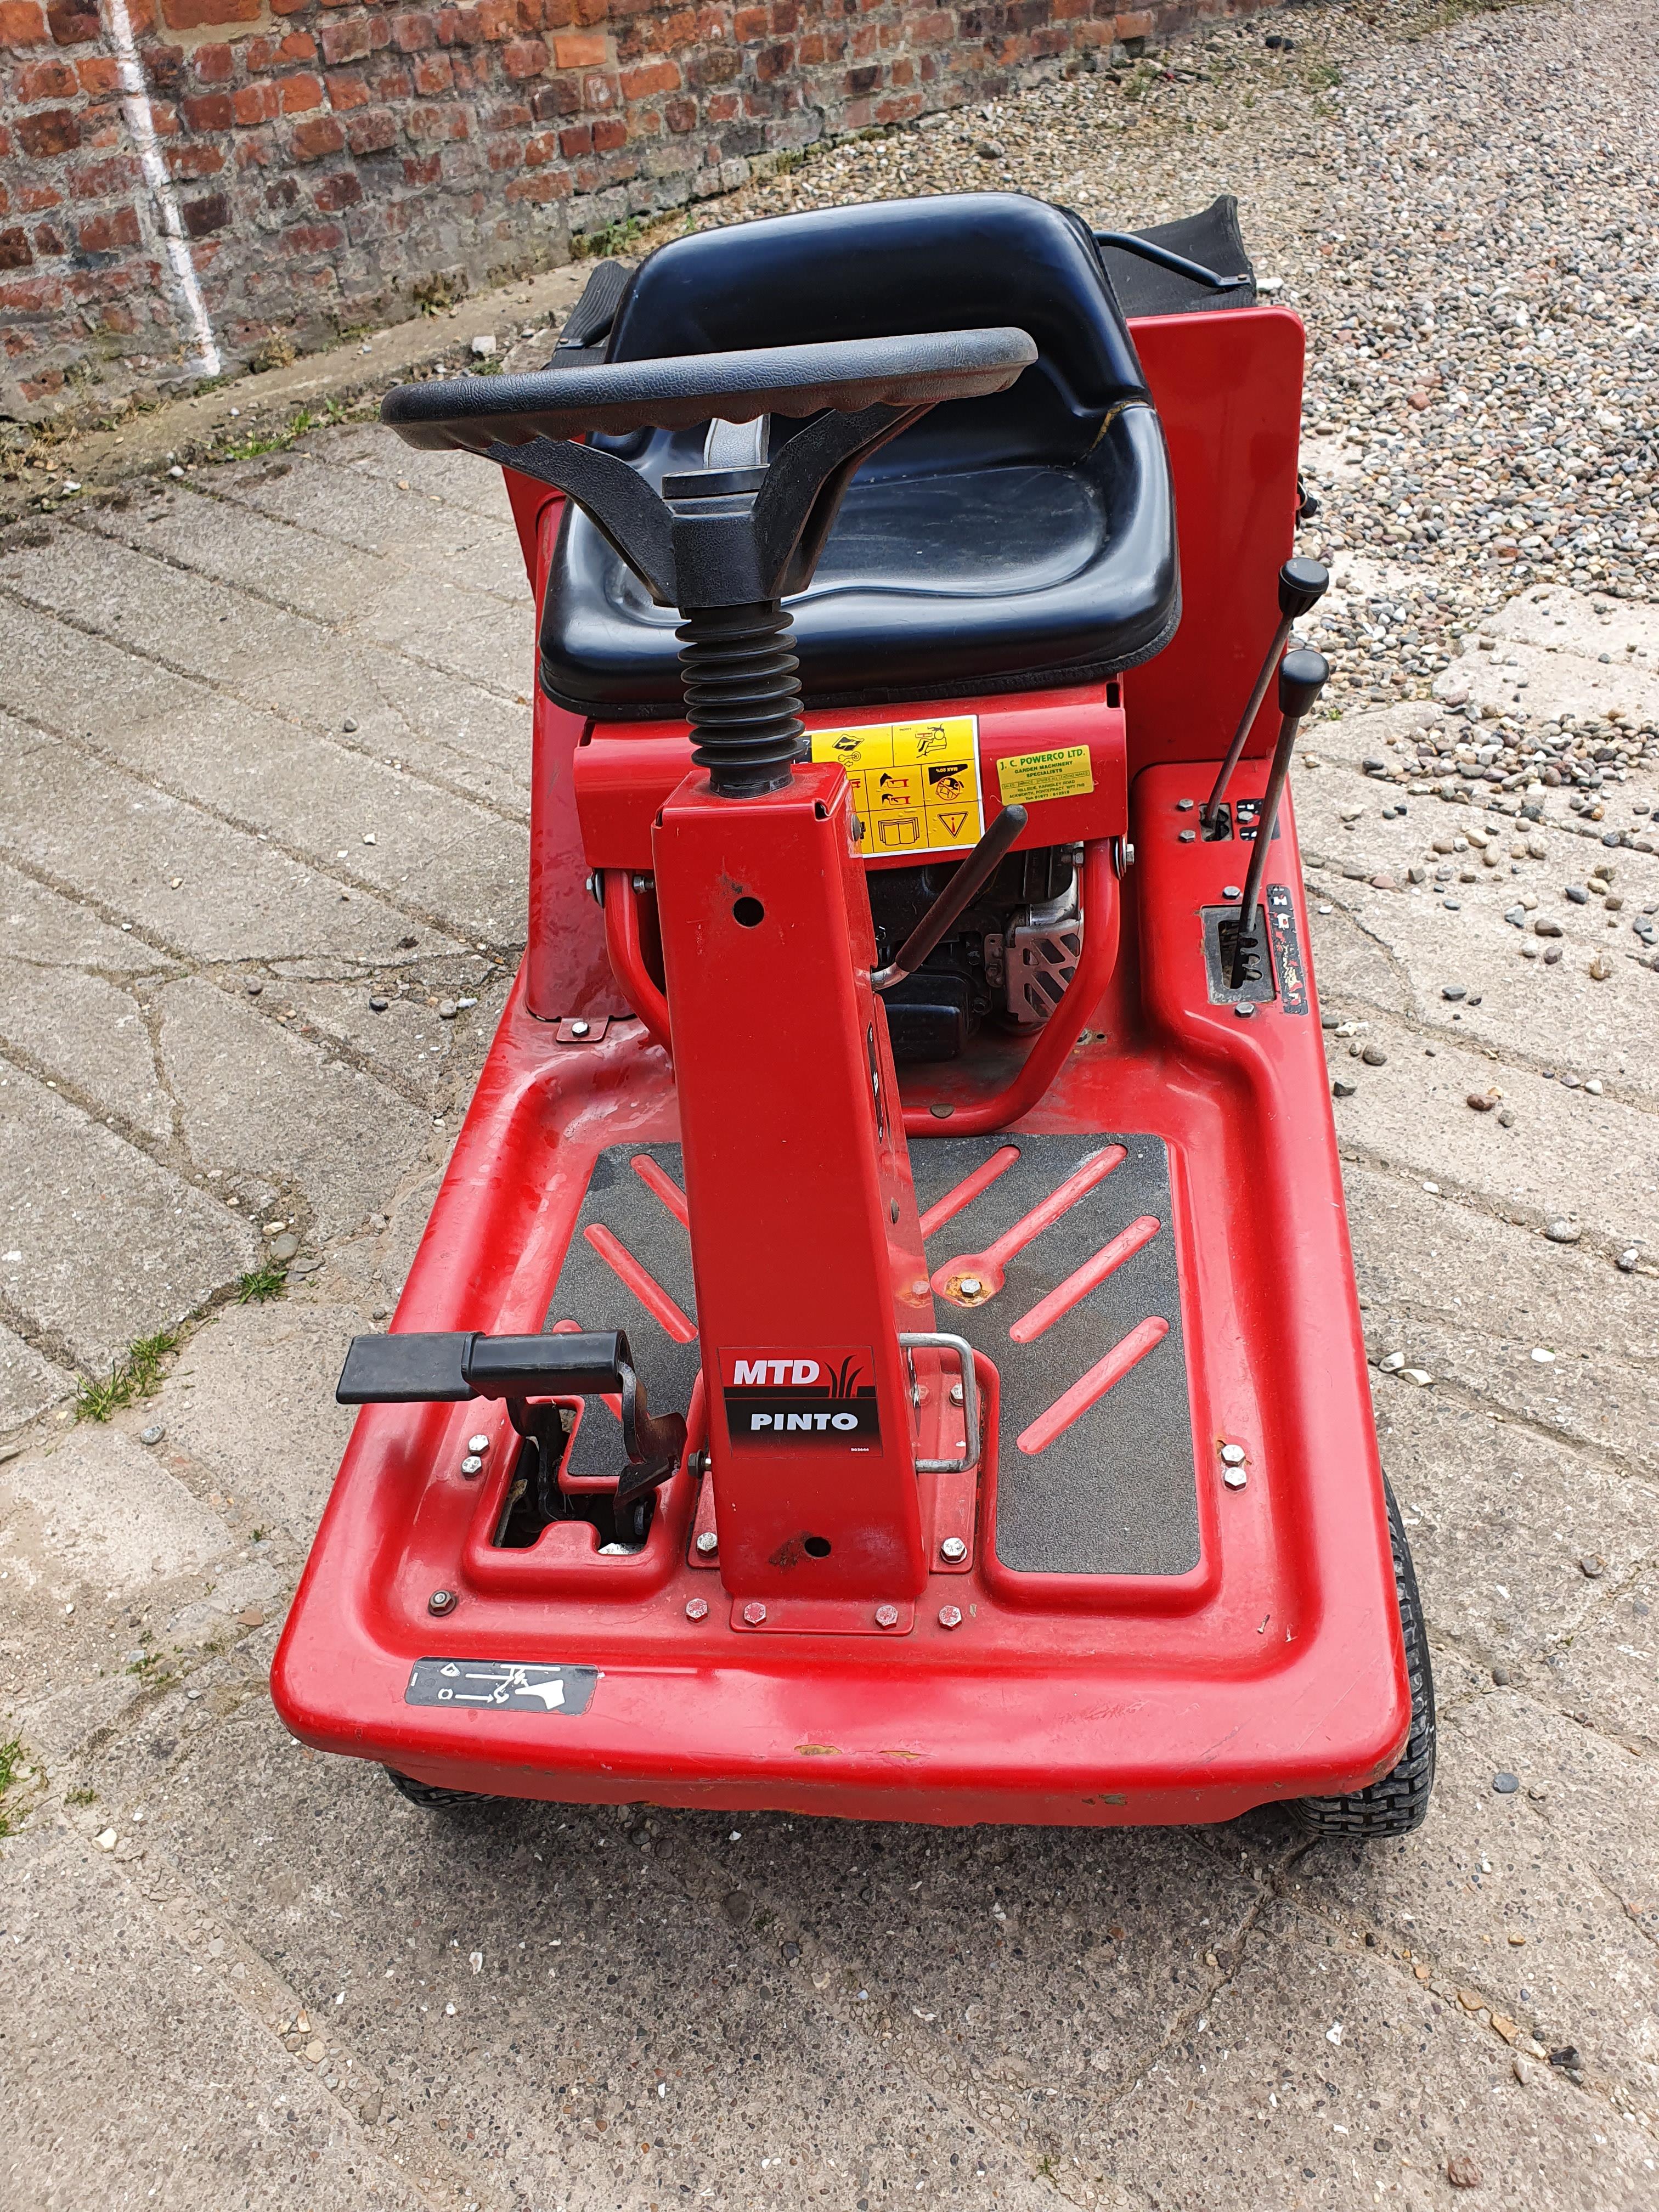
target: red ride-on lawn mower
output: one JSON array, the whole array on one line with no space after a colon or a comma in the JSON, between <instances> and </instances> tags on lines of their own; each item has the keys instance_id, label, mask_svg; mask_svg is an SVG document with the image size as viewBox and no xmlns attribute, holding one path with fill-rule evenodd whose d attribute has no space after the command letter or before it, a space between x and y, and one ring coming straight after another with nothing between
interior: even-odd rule
<instances>
[{"instance_id":1,"label":"red ride-on lawn mower","mask_svg":"<svg viewBox=\"0 0 1659 2212\"><path fill-rule=\"evenodd\" d=\"M1327 579L1293 558L1303 331L1255 297L1231 202L1137 240L1023 197L985 194L812 212L690 236L592 281L546 372L398 386L384 417L413 447L470 451L504 468L540 611L528 949L389 1335L355 1340L337 1393L362 1412L276 1660L276 1705L302 1741L380 1761L417 1802L494 1795L962 1822L1208 1822L1288 1800L1316 1829L1397 1835L1424 1816L1435 1749L1428 1656L1404 1534L1378 1468L1285 772L1326 666L1286 641Z\"/></svg>"}]
</instances>

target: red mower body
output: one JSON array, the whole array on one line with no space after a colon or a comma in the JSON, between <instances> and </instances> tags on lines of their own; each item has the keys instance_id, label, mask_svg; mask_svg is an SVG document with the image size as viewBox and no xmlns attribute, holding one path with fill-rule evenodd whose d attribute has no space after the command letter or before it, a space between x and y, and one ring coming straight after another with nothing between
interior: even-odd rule
<instances>
[{"instance_id":1,"label":"red mower body","mask_svg":"<svg viewBox=\"0 0 1659 2212\"><path fill-rule=\"evenodd\" d=\"M887 1044L861 873L904 859L877 846L871 768L814 763L785 793L738 808L700 797L684 727L670 723L592 725L537 696L529 945L392 1325L396 1332L589 1328L572 1267L595 1254L633 1297L664 1361L699 1361L685 1458L636 1549L608 1551L580 1519L501 1542L518 1442L499 1403L365 1406L356 1426L274 1663L273 1690L292 1731L317 1747L380 1761L422 1783L504 1796L933 1820L1108 1824L1223 1820L1269 1800L1325 1797L1364 1788L1400 1758L1412 1714L1293 826L1286 807L1266 863L1273 991L1245 1014L1215 991L1206 932L1243 878L1249 846L1196 832L1197 816L1251 687L1293 542L1303 333L1273 307L1152 318L1131 325L1164 429L1177 505L1183 611L1173 641L1121 681L809 715L808 729L943 727L969 720L987 820L1000 787L1032 793L1024 844L1081 846L1083 937L1069 990L1030 1036L988 1041L949 1065L902 1076ZM1158 1494L1120 1489L1110 1431L1088 1425L1165 1376L1136 1448L1158 1449L1180 1478ZM595 1211L602 1182L653 1239L692 1225L689 1292ZM507 479L539 606L560 502L521 476ZM1235 815L1261 796L1277 718L1265 708L1231 787ZM1102 1528L1079 1539L1079 1437L1097 1449ZM1085 1344L1080 1319L1103 1284L1120 1318ZM1077 1266L1037 1263L1089 1216ZM1071 1452L1064 1481L1034 1492L1030 1470ZM857 1443L825 1457L826 1423Z\"/></svg>"}]
</instances>

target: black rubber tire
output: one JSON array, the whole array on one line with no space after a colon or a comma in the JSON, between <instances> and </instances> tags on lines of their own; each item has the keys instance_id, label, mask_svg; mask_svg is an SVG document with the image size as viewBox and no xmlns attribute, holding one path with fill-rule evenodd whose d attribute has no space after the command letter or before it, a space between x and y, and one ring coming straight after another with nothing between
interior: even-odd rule
<instances>
[{"instance_id":1,"label":"black rubber tire","mask_svg":"<svg viewBox=\"0 0 1659 2212\"><path fill-rule=\"evenodd\" d=\"M453 1790L420 1782L387 1767L384 1771L393 1789L410 1803L425 1809L441 1809L456 1807L490 1803L494 1802L487 1794Z\"/></svg>"},{"instance_id":2,"label":"black rubber tire","mask_svg":"<svg viewBox=\"0 0 1659 2212\"><path fill-rule=\"evenodd\" d=\"M1404 1752L1392 1771L1363 1790L1342 1796L1304 1798L1293 1802L1291 1808L1301 1826L1313 1833L1366 1839L1405 1836L1418 1828L1426 1816L1435 1771L1437 1735L1431 1668L1418 1585L1397 1503L1385 1480L1384 1487L1397 1594L1412 1701L1411 1724Z\"/></svg>"}]
</instances>

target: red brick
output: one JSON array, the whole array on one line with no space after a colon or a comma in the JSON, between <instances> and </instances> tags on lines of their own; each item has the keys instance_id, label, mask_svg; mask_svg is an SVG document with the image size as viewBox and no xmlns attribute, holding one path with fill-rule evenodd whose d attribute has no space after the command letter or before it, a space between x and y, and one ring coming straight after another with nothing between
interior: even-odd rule
<instances>
[{"instance_id":1,"label":"red brick","mask_svg":"<svg viewBox=\"0 0 1659 2212\"><path fill-rule=\"evenodd\" d=\"M16 119L15 125L19 143L27 153L37 159L67 151L81 143L82 133L79 122L72 112L64 107Z\"/></svg>"},{"instance_id":2,"label":"red brick","mask_svg":"<svg viewBox=\"0 0 1659 2212\"><path fill-rule=\"evenodd\" d=\"M0 269L17 269L32 264L33 256L27 234L20 227L0 231Z\"/></svg>"},{"instance_id":3,"label":"red brick","mask_svg":"<svg viewBox=\"0 0 1659 2212\"><path fill-rule=\"evenodd\" d=\"M431 20L418 15L402 15L392 20L392 42L404 52L413 52L430 49L436 43L436 33Z\"/></svg>"},{"instance_id":4,"label":"red brick","mask_svg":"<svg viewBox=\"0 0 1659 2212\"><path fill-rule=\"evenodd\" d=\"M63 200L63 194L49 185L26 185L18 187L14 196L15 210L21 213L39 213L60 205Z\"/></svg>"},{"instance_id":5,"label":"red brick","mask_svg":"<svg viewBox=\"0 0 1659 2212\"><path fill-rule=\"evenodd\" d=\"M106 97L118 91L119 82L119 67L112 57L101 56L85 58L76 64L76 73L82 91L92 99Z\"/></svg>"},{"instance_id":6,"label":"red brick","mask_svg":"<svg viewBox=\"0 0 1659 2212\"><path fill-rule=\"evenodd\" d=\"M251 75L316 58L317 43L307 32L289 32L278 38L260 38L248 40L240 49L245 69Z\"/></svg>"},{"instance_id":7,"label":"red brick","mask_svg":"<svg viewBox=\"0 0 1659 2212\"><path fill-rule=\"evenodd\" d=\"M33 238L34 249L38 254L52 257L64 256L69 252L68 241L53 223L46 222L37 226Z\"/></svg>"},{"instance_id":8,"label":"red brick","mask_svg":"<svg viewBox=\"0 0 1659 2212\"><path fill-rule=\"evenodd\" d=\"M198 49L192 59L192 68L198 81L206 83L224 83L232 77L234 67L234 51L228 41L206 43Z\"/></svg>"},{"instance_id":9,"label":"red brick","mask_svg":"<svg viewBox=\"0 0 1659 2212\"><path fill-rule=\"evenodd\" d=\"M139 243L140 233L136 210L129 206L86 218L76 226L77 244L83 252L110 252L124 246L131 246Z\"/></svg>"},{"instance_id":10,"label":"red brick","mask_svg":"<svg viewBox=\"0 0 1659 2212\"><path fill-rule=\"evenodd\" d=\"M520 81L543 74L547 68L549 58L547 46L540 38L514 41L502 48L501 58L501 69L509 79Z\"/></svg>"},{"instance_id":11,"label":"red brick","mask_svg":"<svg viewBox=\"0 0 1659 2212\"><path fill-rule=\"evenodd\" d=\"M0 0L0 45L19 51L45 42L48 35L46 20L43 10L31 0Z\"/></svg>"},{"instance_id":12,"label":"red brick","mask_svg":"<svg viewBox=\"0 0 1659 2212\"><path fill-rule=\"evenodd\" d=\"M47 10L47 21L54 42L62 46L97 41L101 36L101 25L95 8L76 4L76 0L63 0L63 4L50 6Z\"/></svg>"},{"instance_id":13,"label":"red brick","mask_svg":"<svg viewBox=\"0 0 1659 2212\"><path fill-rule=\"evenodd\" d=\"M617 105L620 99L620 91L617 78L607 76L589 76L582 80L583 102L587 108L597 111L607 109Z\"/></svg>"},{"instance_id":14,"label":"red brick","mask_svg":"<svg viewBox=\"0 0 1659 2212\"><path fill-rule=\"evenodd\" d=\"M734 120L740 112L738 100L735 95L728 94L716 94L707 101L706 112L709 124L716 125Z\"/></svg>"},{"instance_id":15,"label":"red brick","mask_svg":"<svg viewBox=\"0 0 1659 2212\"><path fill-rule=\"evenodd\" d=\"M193 131L224 131L233 126L234 114L231 95L222 91L188 98L181 105L185 124Z\"/></svg>"},{"instance_id":16,"label":"red brick","mask_svg":"<svg viewBox=\"0 0 1659 2212\"><path fill-rule=\"evenodd\" d=\"M526 141L523 157L524 166L527 168L543 167L556 157L559 149L556 137L550 133L534 134Z\"/></svg>"},{"instance_id":17,"label":"red brick","mask_svg":"<svg viewBox=\"0 0 1659 2212\"><path fill-rule=\"evenodd\" d=\"M757 80L763 82L775 82L787 74L794 62L794 49L792 43L784 42L763 49L754 58Z\"/></svg>"},{"instance_id":18,"label":"red brick","mask_svg":"<svg viewBox=\"0 0 1659 2212\"><path fill-rule=\"evenodd\" d=\"M371 24L365 16L353 19L327 22L321 27L322 52L326 62L331 65L362 58L371 51Z\"/></svg>"},{"instance_id":19,"label":"red brick","mask_svg":"<svg viewBox=\"0 0 1659 2212\"><path fill-rule=\"evenodd\" d=\"M290 142L296 158L301 161L315 160L342 150L345 144L345 134L340 124L331 116L323 115L295 126Z\"/></svg>"},{"instance_id":20,"label":"red brick","mask_svg":"<svg viewBox=\"0 0 1659 2212\"><path fill-rule=\"evenodd\" d=\"M258 21L262 12L261 0L161 0L163 18L172 30L185 31L227 24Z\"/></svg>"},{"instance_id":21,"label":"red brick","mask_svg":"<svg viewBox=\"0 0 1659 2212\"><path fill-rule=\"evenodd\" d=\"M565 129L559 133L559 149L566 159L574 159L592 151L592 125L583 125Z\"/></svg>"},{"instance_id":22,"label":"red brick","mask_svg":"<svg viewBox=\"0 0 1659 2212\"><path fill-rule=\"evenodd\" d=\"M469 137L469 122L465 110L457 106L416 106L407 117L405 126L408 136L414 140L450 142Z\"/></svg>"},{"instance_id":23,"label":"red brick","mask_svg":"<svg viewBox=\"0 0 1659 2212\"><path fill-rule=\"evenodd\" d=\"M336 212L361 202L363 196L362 185L353 170L346 169L329 173L319 181L313 192L314 204L320 212Z\"/></svg>"},{"instance_id":24,"label":"red brick","mask_svg":"<svg viewBox=\"0 0 1659 2212\"><path fill-rule=\"evenodd\" d=\"M566 33L556 37L554 43L555 64L561 69L602 68L607 58L606 42L603 37L584 33Z\"/></svg>"},{"instance_id":25,"label":"red brick","mask_svg":"<svg viewBox=\"0 0 1659 2212\"><path fill-rule=\"evenodd\" d=\"M435 154L430 155L406 157L403 164L404 181L411 185L436 184L441 176L441 155Z\"/></svg>"},{"instance_id":26,"label":"red brick","mask_svg":"<svg viewBox=\"0 0 1659 2212\"><path fill-rule=\"evenodd\" d=\"M273 119L279 111L279 96L276 86L269 81L238 87L232 97L234 122L240 126L246 127Z\"/></svg>"},{"instance_id":27,"label":"red brick","mask_svg":"<svg viewBox=\"0 0 1659 2212\"><path fill-rule=\"evenodd\" d=\"M615 151L626 143L628 133L626 125L616 118L596 120L592 127L593 145L597 154Z\"/></svg>"},{"instance_id":28,"label":"red brick","mask_svg":"<svg viewBox=\"0 0 1659 2212\"><path fill-rule=\"evenodd\" d=\"M687 97L667 101L664 110L665 118L671 131L683 135L690 131L696 126L697 112L696 101Z\"/></svg>"},{"instance_id":29,"label":"red brick","mask_svg":"<svg viewBox=\"0 0 1659 2212\"><path fill-rule=\"evenodd\" d=\"M1152 36L1154 27L1154 15L1149 9L1116 14L1115 23L1115 36L1122 40Z\"/></svg>"},{"instance_id":30,"label":"red brick","mask_svg":"<svg viewBox=\"0 0 1659 2212\"><path fill-rule=\"evenodd\" d=\"M679 89L681 83L680 71L672 62L657 61L623 73L620 78L621 90L625 100L631 101L645 99L663 92Z\"/></svg>"},{"instance_id":31,"label":"red brick","mask_svg":"<svg viewBox=\"0 0 1659 2212\"><path fill-rule=\"evenodd\" d=\"M447 55L438 54L421 57L416 60L412 72L415 88L417 94L428 97L436 96L453 88L453 67Z\"/></svg>"},{"instance_id":32,"label":"red brick","mask_svg":"<svg viewBox=\"0 0 1659 2212\"><path fill-rule=\"evenodd\" d=\"M203 238L227 227L232 218L229 200L225 193L216 193L181 205L180 214L185 231L192 239Z\"/></svg>"},{"instance_id":33,"label":"red brick","mask_svg":"<svg viewBox=\"0 0 1659 2212\"><path fill-rule=\"evenodd\" d=\"M368 104L370 97L368 88L360 78L340 73L331 73L327 79L330 103L335 112L344 112L362 107Z\"/></svg>"},{"instance_id":34,"label":"red brick","mask_svg":"<svg viewBox=\"0 0 1659 2212\"><path fill-rule=\"evenodd\" d=\"M320 78L310 72L302 72L282 79L278 84L283 113L307 112L322 106L325 99L325 88Z\"/></svg>"},{"instance_id":35,"label":"red brick","mask_svg":"<svg viewBox=\"0 0 1659 2212\"><path fill-rule=\"evenodd\" d=\"M336 252L345 243L345 235L337 225L331 224L295 225L285 232L283 242L286 250L295 255Z\"/></svg>"},{"instance_id":36,"label":"red brick","mask_svg":"<svg viewBox=\"0 0 1659 2212\"><path fill-rule=\"evenodd\" d=\"M225 154L216 146L198 143L185 143L168 149L167 166L169 174L176 179L192 180L216 174L224 167Z\"/></svg>"},{"instance_id":37,"label":"red brick","mask_svg":"<svg viewBox=\"0 0 1659 2212\"><path fill-rule=\"evenodd\" d=\"M752 42L766 36L769 28L767 11L763 6L737 9L733 16L732 36L738 44Z\"/></svg>"},{"instance_id":38,"label":"red brick","mask_svg":"<svg viewBox=\"0 0 1659 2212\"><path fill-rule=\"evenodd\" d=\"M19 104L27 105L44 100L74 98L79 88L76 70L70 64L56 58L41 63L25 66L18 70L15 82L15 98Z\"/></svg>"},{"instance_id":39,"label":"red brick","mask_svg":"<svg viewBox=\"0 0 1659 2212\"><path fill-rule=\"evenodd\" d=\"M348 141L353 154L360 157L386 150L395 144L400 133L397 118L386 108L376 108L357 112L347 126Z\"/></svg>"}]
</instances>

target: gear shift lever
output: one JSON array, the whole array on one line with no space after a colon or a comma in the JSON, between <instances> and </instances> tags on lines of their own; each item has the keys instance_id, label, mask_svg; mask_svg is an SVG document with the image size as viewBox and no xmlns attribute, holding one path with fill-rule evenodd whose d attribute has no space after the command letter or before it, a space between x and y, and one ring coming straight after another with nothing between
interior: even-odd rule
<instances>
[{"instance_id":1,"label":"gear shift lever","mask_svg":"<svg viewBox=\"0 0 1659 2212\"><path fill-rule=\"evenodd\" d=\"M1267 692L1273 672L1285 647L1293 623L1316 605L1329 586L1329 574L1322 564L1310 559L1294 558L1285 562L1278 577L1280 620L1242 717L1200 817L1206 833L1211 828Z\"/></svg>"},{"instance_id":2,"label":"gear shift lever","mask_svg":"<svg viewBox=\"0 0 1659 2212\"><path fill-rule=\"evenodd\" d=\"M1231 975L1231 988L1239 988L1243 981L1248 952L1258 947L1257 921L1261 887L1280 802L1300 722L1312 708L1329 674L1328 664L1320 653L1301 647L1286 653L1279 671L1279 703L1282 720L1242 896Z\"/></svg>"}]
</instances>

